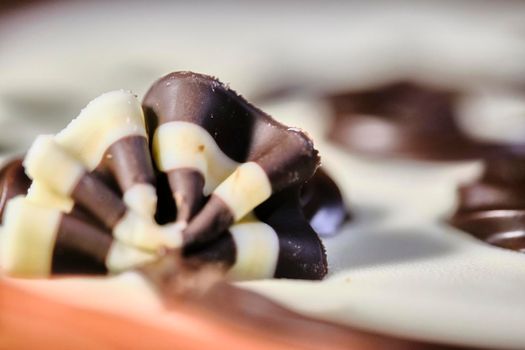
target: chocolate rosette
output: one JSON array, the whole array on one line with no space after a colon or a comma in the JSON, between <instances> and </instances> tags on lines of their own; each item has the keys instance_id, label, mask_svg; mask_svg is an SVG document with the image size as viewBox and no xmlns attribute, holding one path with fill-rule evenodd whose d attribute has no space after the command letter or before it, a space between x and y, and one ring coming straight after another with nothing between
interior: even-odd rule
<instances>
[{"instance_id":1,"label":"chocolate rosette","mask_svg":"<svg viewBox=\"0 0 525 350\"><path fill-rule=\"evenodd\" d=\"M177 72L158 80L150 89L141 106L134 94L124 91L110 92L95 99L58 135L37 137L24 159L25 172L32 181L27 196L23 195L29 183L20 173L20 163L11 164L5 169L16 169L17 175L5 176L3 182L21 183L17 190L12 186L1 194L9 198L3 217L3 269L12 275L45 276L59 272L118 272L154 262L164 255L181 252L184 256L207 262L217 262L227 267L232 278L245 279L277 277L319 279L328 272L324 247L305 217L300 202L302 187L315 173L320 161L311 141L302 131L278 123L214 78L189 72ZM309 199L314 209L309 211L310 218L325 207L325 202ZM330 188L336 185L322 180Z\"/></svg>"},{"instance_id":2,"label":"chocolate rosette","mask_svg":"<svg viewBox=\"0 0 525 350\"><path fill-rule=\"evenodd\" d=\"M525 253L525 158L521 155L514 155L508 154L486 160L484 173L480 179L473 183L460 186L458 190L459 204L456 212L451 219L452 225L492 245Z\"/></svg>"},{"instance_id":3,"label":"chocolate rosette","mask_svg":"<svg viewBox=\"0 0 525 350\"><path fill-rule=\"evenodd\" d=\"M376 156L437 160L457 160L478 158L485 148L468 138L461 130L456 121L457 111L456 103L461 94L456 91L433 87L409 81L399 81L371 88L330 95L327 99L332 109L334 117L328 136L331 141L353 152Z\"/></svg>"}]
</instances>

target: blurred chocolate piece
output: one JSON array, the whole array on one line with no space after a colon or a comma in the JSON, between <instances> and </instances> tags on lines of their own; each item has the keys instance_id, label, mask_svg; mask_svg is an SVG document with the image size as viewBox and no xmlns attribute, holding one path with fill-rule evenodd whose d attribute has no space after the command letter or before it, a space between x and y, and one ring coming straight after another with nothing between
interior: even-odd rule
<instances>
[{"instance_id":1,"label":"blurred chocolate piece","mask_svg":"<svg viewBox=\"0 0 525 350\"><path fill-rule=\"evenodd\" d=\"M460 186L458 190L459 204L456 212L451 220L452 225L462 230L470 233L476 237L491 244L504 248L525 252L525 157L508 154L500 157L487 159L484 173L481 178L473 183Z\"/></svg>"},{"instance_id":2,"label":"blurred chocolate piece","mask_svg":"<svg viewBox=\"0 0 525 350\"><path fill-rule=\"evenodd\" d=\"M335 118L329 131L330 140L354 152L377 156L438 160L456 160L477 158L482 154L484 147L467 138L461 131L455 121L457 92L444 90L409 82L402 81L362 91L355 91L329 96L328 100L332 107Z\"/></svg>"},{"instance_id":3,"label":"blurred chocolate piece","mask_svg":"<svg viewBox=\"0 0 525 350\"><path fill-rule=\"evenodd\" d=\"M22 160L18 158L5 163L0 170L0 225L2 222L3 216L6 204L11 199L19 195L23 195L27 194L31 181L25 174L22 164Z\"/></svg>"}]
</instances>

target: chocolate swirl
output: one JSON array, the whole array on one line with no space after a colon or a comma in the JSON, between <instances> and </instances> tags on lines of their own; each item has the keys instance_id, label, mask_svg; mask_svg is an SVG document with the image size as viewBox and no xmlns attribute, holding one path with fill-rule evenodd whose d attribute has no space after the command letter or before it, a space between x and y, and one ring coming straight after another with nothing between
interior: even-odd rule
<instances>
[{"instance_id":1,"label":"chocolate swirl","mask_svg":"<svg viewBox=\"0 0 525 350\"><path fill-rule=\"evenodd\" d=\"M486 160L485 171L481 178L476 182L464 185L458 188L459 204L458 208L451 220L452 225L492 245L525 253L525 157L508 154Z\"/></svg>"}]
</instances>

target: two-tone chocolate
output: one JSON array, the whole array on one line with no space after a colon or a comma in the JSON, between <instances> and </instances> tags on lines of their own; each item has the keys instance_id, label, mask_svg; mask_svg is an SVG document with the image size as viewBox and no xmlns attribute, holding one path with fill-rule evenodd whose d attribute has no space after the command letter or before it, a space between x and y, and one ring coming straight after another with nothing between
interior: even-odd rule
<instances>
[{"instance_id":1,"label":"two-tone chocolate","mask_svg":"<svg viewBox=\"0 0 525 350\"><path fill-rule=\"evenodd\" d=\"M457 210L451 220L452 225L475 236L488 243L504 248L525 252L525 157L507 154L494 158L486 159L484 173L480 179L474 182L460 186L458 190L458 198L459 202Z\"/></svg>"},{"instance_id":2,"label":"two-tone chocolate","mask_svg":"<svg viewBox=\"0 0 525 350\"><path fill-rule=\"evenodd\" d=\"M233 278L246 279L277 277L319 279L326 275L327 265L323 244L304 216L300 201L300 189L315 172L319 161L311 140L299 130L281 125L213 78L188 72L170 74L154 84L144 100L145 117L135 96L125 91L117 91L105 94L91 102L72 123L57 135L39 137L28 152L24 162L26 172L33 181L26 197L21 196L8 201L5 217L3 267L9 273L28 276L45 275L59 271L76 272L75 267L68 269L62 262L77 260L99 271L117 272L153 261L166 254L163 248L183 248L184 256L222 263ZM313 198L326 189L337 194L336 185L321 173L322 179L303 188L302 197L308 205L308 217L312 218L327 207L341 209L342 199L336 195L323 202ZM340 216L331 215L329 232L340 226Z\"/></svg>"},{"instance_id":3,"label":"two-tone chocolate","mask_svg":"<svg viewBox=\"0 0 525 350\"><path fill-rule=\"evenodd\" d=\"M193 189L193 194L186 193L179 188L172 186L174 197L184 213L194 213L196 205L206 196L210 196L206 204L190 219L184 233L185 241L189 243L211 240L233 223L243 217L275 193L305 182L313 175L318 165L319 160L311 140L300 130L284 126L250 104L234 92L214 78L188 72L177 72L162 78L153 85L145 96L143 104L153 145L154 160L161 171L166 172L169 178L176 177L193 185L186 187Z\"/></svg>"},{"instance_id":4,"label":"two-tone chocolate","mask_svg":"<svg viewBox=\"0 0 525 350\"><path fill-rule=\"evenodd\" d=\"M327 98L333 110L334 120L329 131L329 139L341 146L355 152L378 156L439 160L453 160L478 158L485 150L486 146L481 145L468 138L461 130L456 120L458 112L456 105L460 92L432 87L407 81L400 81L364 90L332 95Z\"/></svg>"}]
</instances>

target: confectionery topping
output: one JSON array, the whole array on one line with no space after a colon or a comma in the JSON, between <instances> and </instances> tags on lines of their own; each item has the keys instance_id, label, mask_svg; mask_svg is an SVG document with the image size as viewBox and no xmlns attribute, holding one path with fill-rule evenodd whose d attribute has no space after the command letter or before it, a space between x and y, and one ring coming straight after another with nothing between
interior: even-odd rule
<instances>
[{"instance_id":1,"label":"confectionery topping","mask_svg":"<svg viewBox=\"0 0 525 350\"><path fill-rule=\"evenodd\" d=\"M32 277L60 273L113 273L150 264L165 255L179 254L203 262L212 262L225 266L231 278L246 279L278 277L320 279L328 272L324 247L304 215L324 234L333 234L346 218L343 201L335 183L324 173L320 173L302 188L317 170L319 159L311 140L301 131L278 123L214 78L189 72L176 72L158 80L146 94L142 107L132 92L114 91L96 98L63 130L56 135L40 135L27 152L22 166L19 161L10 162L1 172L3 225L2 268L12 275ZM321 200L323 191L329 196Z\"/></svg>"}]
</instances>

